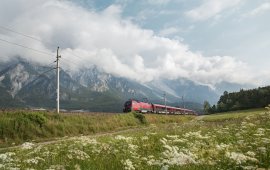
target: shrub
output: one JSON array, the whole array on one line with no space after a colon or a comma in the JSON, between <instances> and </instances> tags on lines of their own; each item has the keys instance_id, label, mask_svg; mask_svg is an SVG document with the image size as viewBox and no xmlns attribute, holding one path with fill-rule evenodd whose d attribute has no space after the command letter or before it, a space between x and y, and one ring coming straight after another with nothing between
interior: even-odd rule
<instances>
[{"instance_id":1,"label":"shrub","mask_svg":"<svg viewBox=\"0 0 270 170\"><path fill-rule=\"evenodd\" d=\"M140 121L140 123L145 124L147 123L145 116L141 113L135 112L133 112L134 117Z\"/></svg>"},{"instance_id":2,"label":"shrub","mask_svg":"<svg viewBox=\"0 0 270 170\"><path fill-rule=\"evenodd\" d=\"M31 112L27 114L28 119L37 124L41 127L46 123L47 119L42 113L36 112Z\"/></svg>"}]
</instances>

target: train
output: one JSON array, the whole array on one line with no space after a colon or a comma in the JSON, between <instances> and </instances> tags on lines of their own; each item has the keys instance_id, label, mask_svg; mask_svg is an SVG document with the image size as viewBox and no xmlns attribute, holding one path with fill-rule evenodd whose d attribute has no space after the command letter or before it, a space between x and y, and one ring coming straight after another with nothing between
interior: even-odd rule
<instances>
[{"instance_id":1,"label":"train","mask_svg":"<svg viewBox=\"0 0 270 170\"><path fill-rule=\"evenodd\" d=\"M144 113L148 113L167 114L174 114L191 115L197 115L195 111L183 108L170 106L158 104L149 103L140 101L133 99L127 100L124 104L123 112L130 112L132 111Z\"/></svg>"}]
</instances>

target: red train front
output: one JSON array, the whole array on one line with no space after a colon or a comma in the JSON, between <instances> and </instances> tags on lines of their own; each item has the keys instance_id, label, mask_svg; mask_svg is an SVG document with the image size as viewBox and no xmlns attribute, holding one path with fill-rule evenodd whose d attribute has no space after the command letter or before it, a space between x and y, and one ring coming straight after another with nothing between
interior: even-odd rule
<instances>
[{"instance_id":1,"label":"red train front","mask_svg":"<svg viewBox=\"0 0 270 170\"><path fill-rule=\"evenodd\" d=\"M130 100L126 102L125 101L123 112L129 112L133 111L145 113L149 112L153 112L153 105L149 103L143 102L141 102L137 100Z\"/></svg>"}]
</instances>

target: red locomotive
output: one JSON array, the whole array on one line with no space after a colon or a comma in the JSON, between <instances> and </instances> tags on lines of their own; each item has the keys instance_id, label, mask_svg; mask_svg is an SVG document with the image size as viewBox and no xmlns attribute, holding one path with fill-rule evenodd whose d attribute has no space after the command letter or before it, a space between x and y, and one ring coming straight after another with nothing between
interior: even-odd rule
<instances>
[{"instance_id":1,"label":"red locomotive","mask_svg":"<svg viewBox=\"0 0 270 170\"><path fill-rule=\"evenodd\" d=\"M168 106L157 104L148 103L144 102L141 102L137 100L132 100L132 99L125 102L123 112L127 112L134 111L144 113L153 113L170 114L183 114L196 115L196 113L192 110L176 107Z\"/></svg>"}]
</instances>

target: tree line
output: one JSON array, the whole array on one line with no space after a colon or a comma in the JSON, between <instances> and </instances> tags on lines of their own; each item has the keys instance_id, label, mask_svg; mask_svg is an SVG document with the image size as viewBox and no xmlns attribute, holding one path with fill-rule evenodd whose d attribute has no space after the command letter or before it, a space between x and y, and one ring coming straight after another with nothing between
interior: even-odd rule
<instances>
[{"instance_id":1,"label":"tree line","mask_svg":"<svg viewBox=\"0 0 270 170\"><path fill-rule=\"evenodd\" d=\"M211 106L208 101L204 101L204 112L207 114L211 114L219 112L224 112L231 111L248 109L255 108L259 108L266 107L270 102L270 86L265 86L267 87L260 87L255 89L245 90L242 89L238 92L228 93L226 90L220 98L216 105Z\"/></svg>"}]
</instances>

